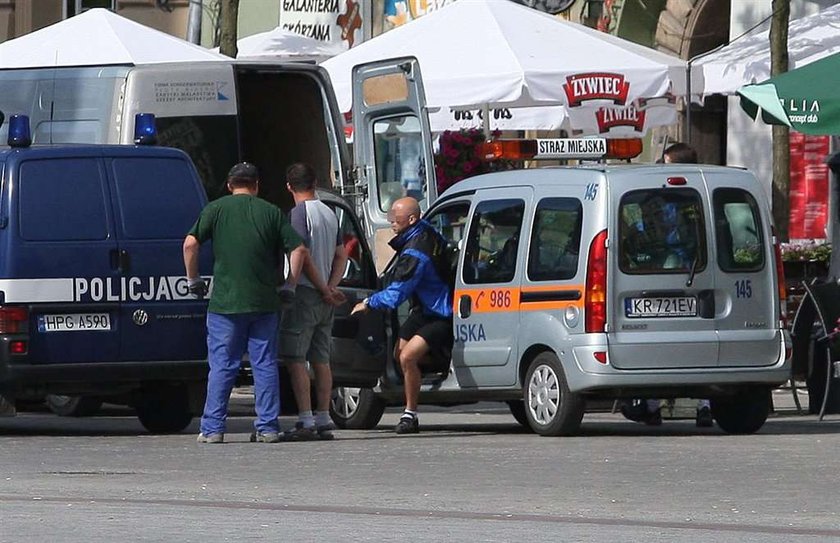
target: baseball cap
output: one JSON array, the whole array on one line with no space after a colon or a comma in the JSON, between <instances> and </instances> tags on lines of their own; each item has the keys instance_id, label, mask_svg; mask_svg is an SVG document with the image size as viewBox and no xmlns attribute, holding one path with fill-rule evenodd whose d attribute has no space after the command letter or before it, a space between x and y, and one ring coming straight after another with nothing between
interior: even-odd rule
<instances>
[{"instance_id":1,"label":"baseball cap","mask_svg":"<svg viewBox=\"0 0 840 543\"><path fill-rule=\"evenodd\" d=\"M228 178L239 178L247 180L256 180L260 177L256 166L248 162L240 162L231 168L228 174Z\"/></svg>"}]
</instances>

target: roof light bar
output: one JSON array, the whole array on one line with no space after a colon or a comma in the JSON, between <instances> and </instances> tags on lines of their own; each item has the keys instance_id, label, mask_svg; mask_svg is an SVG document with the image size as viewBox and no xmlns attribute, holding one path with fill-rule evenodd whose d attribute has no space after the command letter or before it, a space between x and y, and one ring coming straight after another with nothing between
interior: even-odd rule
<instances>
[{"instance_id":1,"label":"roof light bar","mask_svg":"<svg viewBox=\"0 0 840 543\"><path fill-rule=\"evenodd\" d=\"M629 159L638 156L642 150L642 139L569 138L555 138L553 139L498 139L483 143L480 148L480 157L486 161L500 160L583 159L595 160L602 159Z\"/></svg>"}]
</instances>

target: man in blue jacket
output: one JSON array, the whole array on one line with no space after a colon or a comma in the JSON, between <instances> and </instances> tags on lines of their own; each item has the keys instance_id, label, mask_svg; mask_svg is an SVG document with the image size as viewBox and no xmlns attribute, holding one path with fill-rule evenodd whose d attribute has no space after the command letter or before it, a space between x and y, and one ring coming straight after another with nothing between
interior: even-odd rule
<instances>
[{"instance_id":1,"label":"man in blue jacket","mask_svg":"<svg viewBox=\"0 0 840 543\"><path fill-rule=\"evenodd\" d=\"M426 221L421 219L419 204L414 198L406 197L394 202L389 213L389 219L393 231L396 235L389 243L399 255L391 273L391 282L385 289L375 293L355 306L352 313L376 309L395 309L408 299L412 298L410 315L400 327L398 343L395 348L395 358L399 363L403 372L406 403L405 409L395 429L398 434L419 433L417 410L421 381L420 365L427 356L446 357L446 363L450 355L453 341L452 320L452 292L447 280L448 263L445 256L446 240Z\"/></svg>"}]
</instances>

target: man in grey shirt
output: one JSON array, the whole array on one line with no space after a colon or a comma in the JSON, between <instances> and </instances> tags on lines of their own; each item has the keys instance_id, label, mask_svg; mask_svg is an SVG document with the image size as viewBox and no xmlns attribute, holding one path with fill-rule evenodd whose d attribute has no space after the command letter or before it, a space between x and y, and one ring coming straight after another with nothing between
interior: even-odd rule
<instances>
[{"instance_id":1,"label":"man in grey shirt","mask_svg":"<svg viewBox=\"0 0 840 543\"><path fill-rule=\"evenodd\" d=\"M289 371L298 408L299 419L293 430L286 432L285 438L291 440L332 439L334 426L328 413L332 386L332 375L329 367L334 307L345 301L344 295L337 289L347 261L347 255L341 238L338 220L333 210L318 199L315 193L316 177L313 168L309 164L295 163L286 170L287 189L291 192L296 204L290 213L291 224L309 250L309 255L304 264L291 307L284 310L281 317L280 333L281 357ZM316 385L316 411L312 412L309 373L306 366L307 360L314 370Z\"/></svg>"}]
</instances>

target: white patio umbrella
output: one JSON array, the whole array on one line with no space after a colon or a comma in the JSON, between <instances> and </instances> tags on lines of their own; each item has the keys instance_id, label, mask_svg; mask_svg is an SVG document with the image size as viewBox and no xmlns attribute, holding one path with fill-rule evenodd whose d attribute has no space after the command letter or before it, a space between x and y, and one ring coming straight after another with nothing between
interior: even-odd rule
<instances>
[{"instance_id":1,"label":"white patio umbrella","mask_svg":"<svg viewBox=\"0 0 840 543\"><path fill-rule=\"evenodd\" d=\"M734 95L739 88L745 85L761 82L770 77L770 54L769 29L766 25L757 28L741 38L709 54L701 56L692 62L692 95L708 96L714 94ZM793 69L803 66L840 51L840 3L813 14L790 21L788 41L789 69Z\"/></svg>"},{"instance_id":2,"label":"white patio umbrella","mask_svg":"<svg viewBox=\"0 0 840 543\"><path fill-rule=\"evenodd\" d=\"M283 58L288 59L309 59L319 61L325 60L346 50L342 45L325 42L297 34L278 26L272 30L248 36L238 40L237 45L238 51L237 58L249 60L263 60Z\"/></svg>"},{"instance_id":3,"label":"white patio umbrella","mask_svg":"<svg viewBox=\"0 0 840 543\"><path fill-rule=\"evenodd\" d=\"M342 111L348 111L351 106L351 74L353 66L373 60L403 56L414 56L419 60L428 105L446 110L450 108L561 106L569 108L611 105L625 106L642 97L658 97L670 92L682 95L685 91L685 63L677 58L578 24L567 22L507 0L459 0L423 17L376 37L322 63L329 73ZM534 128L524 125L513 128Z\"/></svg>"},{"instance_id":4,"label":"white patio umbrella","mask_svg":"<svg viewBox=\"0 0 840 543\"><path fill-rule=\"evenodd\" d=\"M230 59L176 37L138 23L102 8L96 8L36 31L0 44L0 65L1 69L82 66L129 65L153 64L180 61L216 61Z\"/></svg>"}]
</instances>

